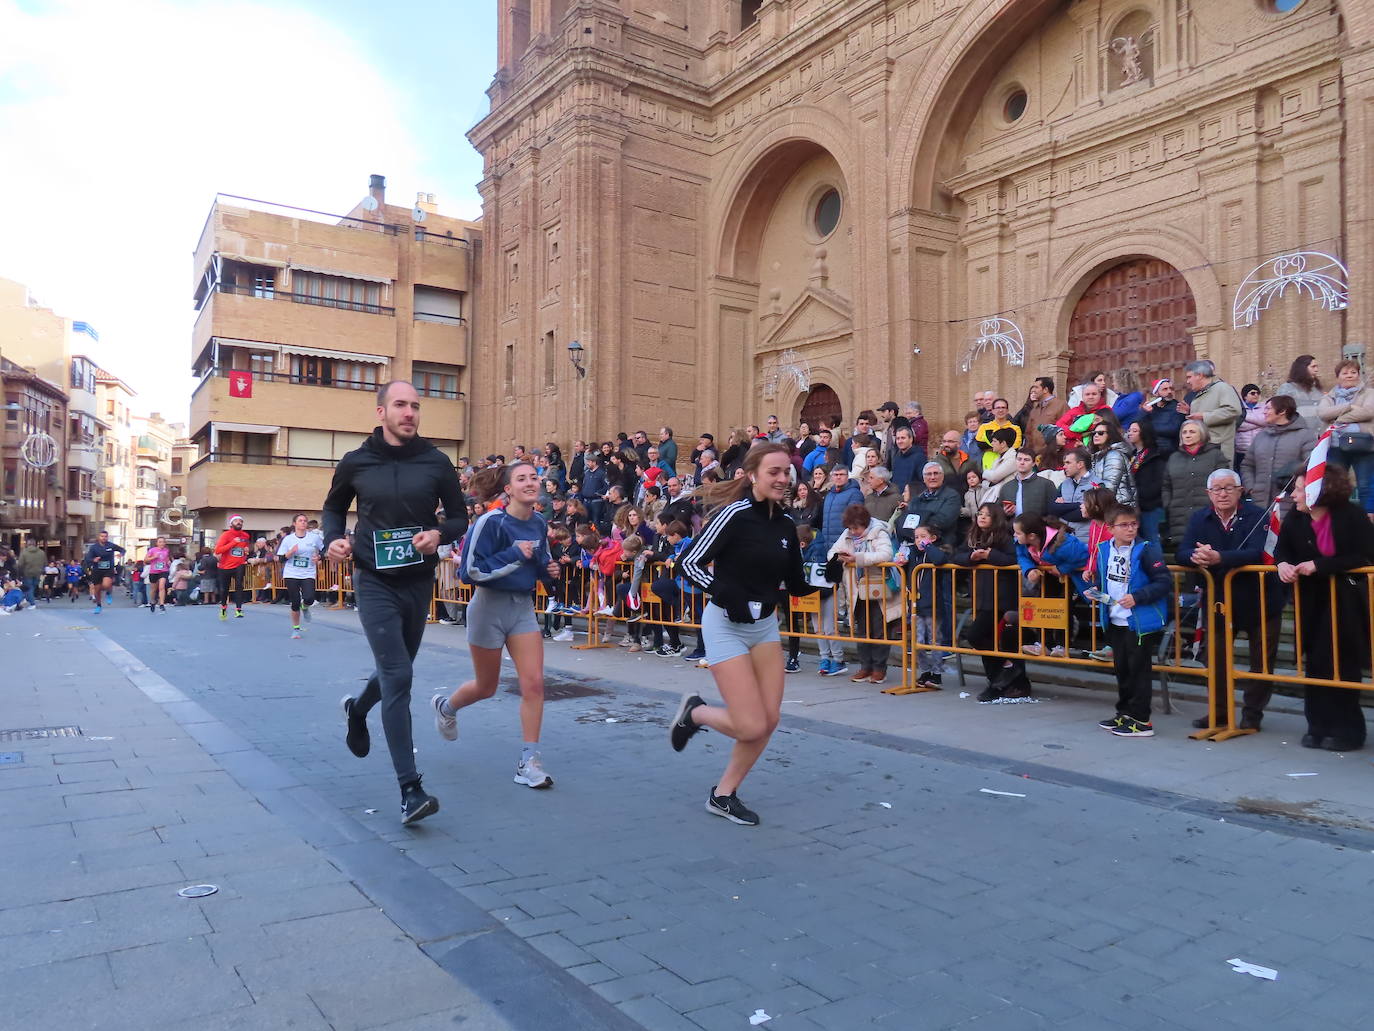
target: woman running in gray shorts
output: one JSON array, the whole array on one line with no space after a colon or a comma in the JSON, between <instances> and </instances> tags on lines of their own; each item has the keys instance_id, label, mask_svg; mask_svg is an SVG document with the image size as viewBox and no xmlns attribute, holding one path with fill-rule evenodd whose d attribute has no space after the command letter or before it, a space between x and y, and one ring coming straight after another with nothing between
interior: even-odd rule
<instances>
[{"instance_id":1,"label":"woman running in gray shorts","mask_svg":"<svg viewBox=\"0 0 1374 1031\"><path fill-rule=\"evenodd\" d=\"M776 611L787 595L802 596L817 590L806 582L795 525L784 508L792 468L788 448L776 443L752 448L743 465L744 476L713 489L706 500L725 502L697 536L681 560L682 574L711 597L702 617L702 637L709 667L726 706L709 706L698 694L685 694L670 727L670 742L678 752L697 731L706 726L736 740L724 772L707 797L706 810L741 825L756 826L760 818L737 798L737 789L763 752L779 720L784 686L784 663Z\"/></svg>"},{"instance_id":2,"label":"woman running in gray shorts","mask_svg":"<svg viewBox=\"0 0 1374 1031\"><path fill-rule=\"evenodd\" d=\"M538 473L532 464L519 463L499 469L484 470L474 477L473 491L486 499L505 492L505 508L491 508L471 526L462 546L461 577L475 586L466 614L468 643L475 676L450 695L436 694L432 700L438 731L445 740L457 740L456 711L495 694L499 681L503 647L515 664L521 691L520 720L524 742L514 781L532 788L549 788L554 780L543 770L539 747L544 701L543 642L533 605L533 593L539 580L551 585L559 570L548 549L546 520L532 508L541 488Z\"/></svg>"}]
</instances>

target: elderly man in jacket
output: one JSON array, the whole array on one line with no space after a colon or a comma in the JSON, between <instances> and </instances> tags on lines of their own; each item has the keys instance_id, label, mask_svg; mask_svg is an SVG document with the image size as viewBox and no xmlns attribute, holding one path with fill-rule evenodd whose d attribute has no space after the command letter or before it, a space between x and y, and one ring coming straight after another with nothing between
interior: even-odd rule
<instances>
[{"instance_id":1,"label":"elderly man in jacket","mask_svg":"<svg viewBox=\"0 0 1374 1031\"><path fill-rule=\"evenodd\" d=\"M902 494L892 484L892 474L886 467L879 465L868 470L869 492L864 499L863 504L874 520L888 524L903 501Z\"/></svg>"},{"instance_id":2,"label":"elderly man in jacket","mask_svg":"<svg viewBox=\"0 0 1374 1031\"><path fill-rule=\"evenodd\" d=\"M1188 389L1186 403L1178 406L1188 417L1201 421L1207 431L1208 439L1222 449L1229 463L1234 463L1237 422L1243 411L1242 401L1235 387L1217 377L1214 364L1207 360L1196 360L1185 365L1185 378Z\"/></svg>"},{"instance_id":3,"label":"elderly man in jacket","mask_svg":"<svg viewBox=\"0 0 1374 1031\"><path fill-rule=\"evenodd\" d=\"M923 490L913 495L908 504L906 514L897 520L897 535L900 541L911 542L914 538L915 527L920 525L937 527L939 540L948 540L953 538L961 506L961 495L946 483L944 468L939 462L931 461L926 463L922 471Z\"/></svg>"},{"instance_id":4,"label":"elderly man in jacket","mask_svg":"<svg viewBox=\"0 0 1374 1031\"><path fill-rule=\"evenodd\" d=\"M1264 508L1242 501L1240 476L1230 469L1217 469L1209 475L1206 486L1211 505L1193 512L1178 549L1178 563L1208 571L1216 591L1221 592L1228 571L1241 566L1264 564L1263 551L1267 527ZM1274 574L1244 573L1233 578L1230 612L1219 619L1210 636L1211 667L1219 676L1228 666L1221 618L1230 619L1234 637L1244 633L1250 641L1250 673L1273 673L1279 640L1281 615L1286 601L1284 589ZM1243 706L1239 729L1258 731L1274 686L1270 680L1247 679L1242 682ZM1226 726L1226 692L1234 691L1235 683L1218 684L1214 726ZM1205 715L1192 722L1199 730L1210 725ZM1210 607L1214 599L1207 597L1205 578L1203 604Z\"/></svg>"}]
</instances>

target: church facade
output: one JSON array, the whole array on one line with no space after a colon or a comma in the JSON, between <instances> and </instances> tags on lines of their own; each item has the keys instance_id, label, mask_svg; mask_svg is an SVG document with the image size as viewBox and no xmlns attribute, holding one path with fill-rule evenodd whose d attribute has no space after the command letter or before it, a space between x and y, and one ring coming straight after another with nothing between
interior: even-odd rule
<instances>
[{"instance_id":1,"label":"church facade","mask_svg":"<svg viewBox=\"0 0 1374 1031\"><path fill-rule=\"evenodd\" d=\"M934 427L960 425L973 390L995 389L1018 405L1034 375L1076 381L1093 370L1132 369L1144 382L1208 357L1227 379L1278 386L1298 353L1318 355L1326 378L1340 354L1361 354L1374 333L1374 5L1346 0L551 0L500 0L499 69L490 89L491 111L469 134L484 157L482 291L473 342L470 440L475 453L670 425L683 440L779 415L785 426L820 415L845 420L883 400L921 399Z\"/></svg>"}]
</instances>

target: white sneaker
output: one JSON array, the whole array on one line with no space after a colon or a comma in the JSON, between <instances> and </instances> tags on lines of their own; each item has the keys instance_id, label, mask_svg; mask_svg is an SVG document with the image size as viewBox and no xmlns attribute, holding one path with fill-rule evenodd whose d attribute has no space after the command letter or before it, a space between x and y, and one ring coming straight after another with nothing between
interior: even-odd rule
<instances>
[{"instance_id":1,"label":"white sneaker","mask_svg":"<svg viewBox=\"0 0 1374 1031\"><path fill-rule=\"evenodd\" d=\"M431 704L435 712L435 721L436 729L443 739L449 741L456 741L458 734L456 720L456 716L444 716L441 705L447 696L443 694L435 694L432 699Z\"/></svg>"},{"instance_id":2,"label":"white sneaker","mask_svg":"<svg viewBox=\"0 0 1374 1031\"><path fill-rule=\"evenodd\" d=\"M515 783L538 789L549 788L553 786L553 780L542 768L541 757L539 753L535 753L529 760L522 760L517 764L517 768L514 778Z\"/></svg>"},{"instance_id":3,"label":"white sneaker","mask_svg":"<svg viewBox=\"0 0 1374 1031\"><path fill-rule=\"evenodd\" d=\"M574 634L570 627L565 627L553 636L551 640L559 642L570 642L574 640Z\"/></svg>"},{"instance_id":4,"label":"white sneaker","mask_svg":"<svg viewBox=\"0 0 1374 1031\"><path fill-rule=\"evenodd\" d=\"M618 642L618 646L624 648L629 648L635 641L627 635Z\"/></svg>"},{"instance_id":5,"label":"white sneaker","mask_svg":"<svg viewBox=\"0 0 1374 1031\"><path fill-rule=\"evenodd\" d=\"M615 615L614 608L610 606L604 606L596 611L597 616L604 616L608 617Z\"/></svg>"},{"instance_id":6,"label":"white sneaker","mask_svg":"<svg viewBox=\"0 0 1374 1031\"><path fill-rule=\"evenodd\" d=\"M1032 643L1027 645L1023 646L1022 651L1025 654L1035 656L1040 656L1044 650L1040 643Z\"/></svg>"},{"instance_id":7,"label":"white sneaker","mask_svg":"<svg viewBox=\"0 0 1374 1031\"><path fill-rule=\"evenodd\" d=\"M1063 646L1056 645L1050 650L1049 655L1052 657L1061 658L1066 657L1066 652Z\"/></svg>"}]
</instances>

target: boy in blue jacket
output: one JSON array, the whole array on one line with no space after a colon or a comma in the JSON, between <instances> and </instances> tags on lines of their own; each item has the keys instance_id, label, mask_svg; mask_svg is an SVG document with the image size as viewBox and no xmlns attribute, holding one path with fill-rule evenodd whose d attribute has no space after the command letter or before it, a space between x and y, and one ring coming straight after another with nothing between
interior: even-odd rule
<instances>
[{"instance_id":1,"label":"boy in blue jacket","mask_svg":"<svg viewBox=\"0 0 1374 1031\"><path fill-rule=\"evenodd\" d=\"M1153 737L1151 714L1153 677L1151 665L1167 620L1172 578L1158 544L1138 540L1140 518L1137 509L1120 506L1110 518L1111 539L1100 544L1091 598L1098 602L1099 618L1112 653L1119 691L1116 715L1099 723L1102 728L1122 737Z\"/></svg>"},{"instance_id":2,"label":"boy in blue jacket","mask_svg":"<svg viewBox=\"0 0 1374 1031\"><path fill-rule=\"evenodd\" d=\"M916 640L918 644L951 646L955 621L953 572L922 568L916 574ZM932 523L923 523L915 527L907 564L908 572L920 565L944 566L951 560L939 542L939 527ZM918 674L917 687L940 689L942 685L942 671L949 653L924 648L917 651Z\"/></svg>"}]
</instances>

